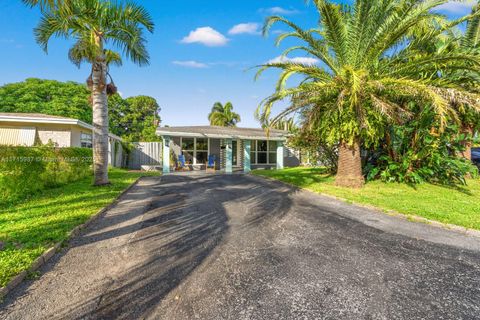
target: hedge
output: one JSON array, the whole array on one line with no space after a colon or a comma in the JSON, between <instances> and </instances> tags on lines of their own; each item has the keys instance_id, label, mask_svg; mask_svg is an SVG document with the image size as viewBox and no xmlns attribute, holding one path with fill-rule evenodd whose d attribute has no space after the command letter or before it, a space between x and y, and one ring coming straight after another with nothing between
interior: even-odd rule
<instances>
[{"instance_id":1,"label":"hedge","mask_svg":"<svg viewBox=\"0 0 480 320\"><path fill-rule=\"evenodd\" d=\"M92 150L85 148L55 148L50 146L30 147L22 147L0 146L0 203L6 203L19 200L39 191L48 188L55 187L84 178L92 173Z\"/></svg>"}]
</instances>

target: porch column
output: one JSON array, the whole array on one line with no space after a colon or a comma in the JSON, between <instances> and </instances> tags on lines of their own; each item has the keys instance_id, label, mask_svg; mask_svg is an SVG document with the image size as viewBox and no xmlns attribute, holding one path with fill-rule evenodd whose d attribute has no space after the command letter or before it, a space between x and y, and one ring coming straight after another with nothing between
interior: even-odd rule
<instances>
[{"instance_id":1,"label":"porch column","mask_svg":"<svg viewBox=\"0 0 480 320\"><path fill-rule=\"evenodd\" d=\"M226 150L225 148L226 153L226 161L225 172L228 173L232 173L233 171L233 162L232 143L232 139L227 139L225 140L226 144Z\"/></svg>"},{"instance_id":2,"label":"porch column","mask_svg":"<svg viewBox=\"0 0 480 320\"><path fill-rule=\"evenodd\" d=\"M170 142L171 138L168 136L163 136L163 154L162 158L163 168L163 174L167 174L170 173Z\"/></svg>"},{"instance_id":3,"label":"porch column","mask_svg":"<svg viewBox=\"0 0 480 320\"><path fill-rule=\"evenodd\" d=\"M251 171L251 161L250 157L251 153L251 141L249 140L245 140L244 142L243 140L244 146L244 172L247 173Z\"/></svg>"},{"instance_id":4,"label":"porch column","mask_svg":"<svg viewBox=\"0 0 480 320\"><path fill-rule=\"evenodd\" d=\"M276 168L279 169L283 169L284 167L284 145L283 141L277 141L277 147L276 164Z\"/></svg>"}]
</instances>

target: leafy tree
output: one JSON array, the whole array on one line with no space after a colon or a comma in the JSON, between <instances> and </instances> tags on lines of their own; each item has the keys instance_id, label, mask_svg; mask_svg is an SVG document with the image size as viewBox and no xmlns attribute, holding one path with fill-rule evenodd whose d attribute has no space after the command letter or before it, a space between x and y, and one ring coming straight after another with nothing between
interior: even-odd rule
<instances>
[{"instance_id":1,"label":"leafy tree","mask_svg":"<svg viewBox=\"0 0 480 320\"><path fill-rule=\"evenodd\" d=\"M7 84L0 88L0 112L29 113L39 113L66 117L78 119L91 124L92 122L92 109L88 102L88 98L90 93L86 86L73 82L61 82L53 80L46 80L31 78L22 82Z\"/></svg>"},{"instance_id":2,"label":"leafy tree","mask_svg":"<svg viewBox=\"0 0 480 320\"><path fill-rule=\"evenodd\" d=\"M477 176L478 169L468 160L457 156L458 151L465 149L462 144L464 137L458 134L459 128L458 124L449 123L442 132L436 131L434 124L439 120L435 118L435 113L430 107L422 108L415 106L418 110L414 113L414 117L407 123L403 125L393 125L388 130L388 138L381 147L373 152L366 167L367 177L370 180L379 178L386 182L399 182L413 184L424 182L447 184L466 184L465 176Z\"/></svg>"},{"instance_id":3,"label":"leafy tree","mask_svg":"<svg viewBox=\"0 0 480 320\"><path fill-rule=\"evenodd\" d=\"M149 64L149 56L145 46L145 39L143 35L143 27L152 32L154 27L151 17L144 8L133 3L119 4L107 1L95 0L69 0L51 10L43 12L43 16L35 31L36 39L46 52L49 41L53 37L72 39L74 43L69 52L69 58L74 64L79 65L84 62L92 65L91 77L94 135L94 185L108 184L108 133L107 64L109 60L119 62L120 54L106 48L120 49L127 58L139 65Z\"/></svg>"},{"instance_id":4,"label":"leafy tree","mask_svg":"<svg viewBox=\"0 0 480 320\"><path fill-rule=\"evenodd\" d=\"M212 126L235 127L241 120L240 115L234 112L233 111L233 106L231 102L227 102L224 107L220 102L216 102L212 108L211 112L208 116L209 121Z\"/></svg>"},{"instance_id":5,"label":"leafy tree","mask_svg":"<svg viewBox=\"0 0 480 320\"><path fill-rule=\"evenodd\" d=\"M145 141L143 142L158 141L159 139L155 132L160 122L160 118L159 114L160 108L157 102L154 98L146 96L141 96L131 97L124 100L118 94L109 98L110 110L110 125L112 132L122 137L125 141L132 142Z\"/></svg>"},{"instance_id":6,"label":"leafy tree","mask_svg":"<svg viewBox=\"0 0 480 320\"><path fill-rule=\"evenodd\" d=\"M440 130L444 128L449 117L457 117L445 97L445 86L454 91L463 91L457 86L435 79L431 75L447 70L473 70L478 73L478 58L472 53L438 53L434 55L416 54L415 47L419 44L435 38L468 18L448 22L440 15L432 13L432 9L446 2L441 0L412 1L408 0L356 0L353 5L339 5L327 0L313 0L320 17L318 28L304 30L287 19L277 16L269 17L264 27L265 35L275 23L282 23L293 31L279 35L277 45L287 38L298 38L304 44L286 49L284 56L295 50L301 50L318 59L321 63L307 65L288 61L264 64L259 71L257 78L264 70L273 68L282 70L275 93L262 102L257 112L263 121L270 118L272 106L278 101L290 98L293 104L271 120L272 124L291 113L308 109L309 121L322 140L332 144L339 143L339 158L336 185L350 187L361 187L364 183L360 153L362 144L366 146L377 144L384 136L384 132L390 123L407 121L409 116L408 102L415 101L420 105L432 105ZM296 87L288 88L285 83L294 74L302 75L305 79Z\"/></svg>"}]
</instances>

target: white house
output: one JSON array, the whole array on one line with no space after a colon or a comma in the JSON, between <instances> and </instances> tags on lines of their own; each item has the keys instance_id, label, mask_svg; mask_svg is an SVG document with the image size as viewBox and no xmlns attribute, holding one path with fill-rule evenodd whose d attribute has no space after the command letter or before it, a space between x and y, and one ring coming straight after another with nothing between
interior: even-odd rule
<instances>
[{"instance_id":1,"label":"white house","mask_svg":"<svg viewBox=\"0 0 480 320\"><path fill-rule=\"evenodd\" d=\"M93 126L77 119L34 113L0 113L0 145L23 146L33 146L37 144L45 144L52 142L58 147L77 147L92 148L92 138ZM109 134L109 163L114 166L122 166L123 152L121 142L121 138L113 134Z\"/></svg>"}]
</instances>

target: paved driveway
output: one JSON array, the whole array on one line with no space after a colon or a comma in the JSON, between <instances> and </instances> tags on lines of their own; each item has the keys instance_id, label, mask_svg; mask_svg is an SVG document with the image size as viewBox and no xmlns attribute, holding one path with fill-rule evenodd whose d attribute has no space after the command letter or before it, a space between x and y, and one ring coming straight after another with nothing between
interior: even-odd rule
<instances>
[{"instance_id":1,"label":"paved driveway","mask_svg":"<svg viewBox=\"0 0 480 320\"><path fill-rule=\"evenodd\" d=\"M38 280L26 282L8 296L1 307L0 318L20 319L231 319L480 319L480 243L478 239L421 224L417 224L346 204L259 178L242 175L220 176L172 176L145 178L112 209L93 226L71 242L70 248L56 255L54 259L42 268L42 275Z\"/></svg>"}]
</instances>

